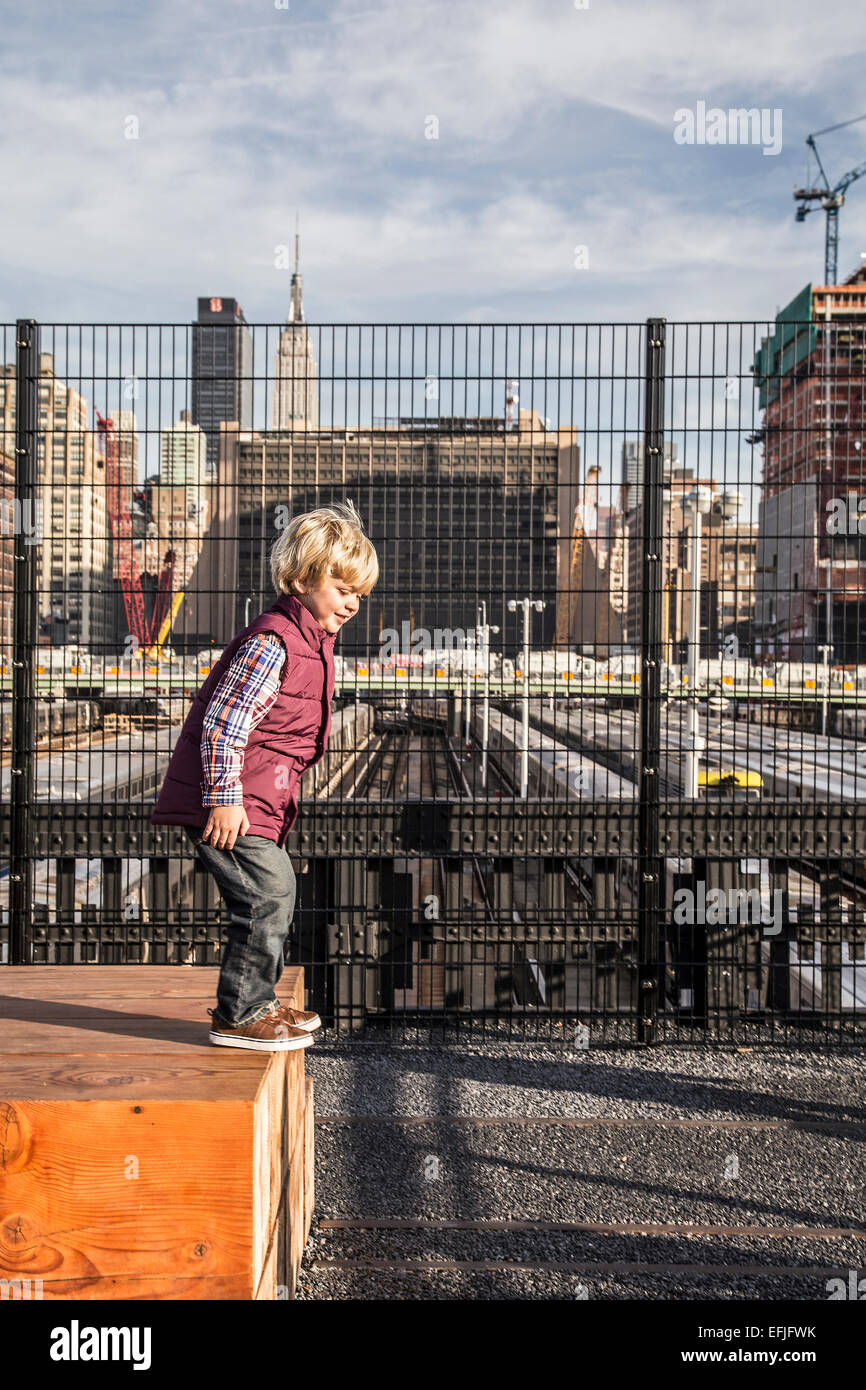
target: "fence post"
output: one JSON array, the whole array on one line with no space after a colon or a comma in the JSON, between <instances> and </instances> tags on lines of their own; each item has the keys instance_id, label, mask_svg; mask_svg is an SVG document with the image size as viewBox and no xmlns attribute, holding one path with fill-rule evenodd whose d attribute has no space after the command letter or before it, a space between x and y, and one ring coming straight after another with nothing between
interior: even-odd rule
<instances>
[{"instance_id":1,"label":"fence post","mask_svg":"<svg viewBox=\"0 0 866 1390\"><path fill-rule=\"evenodd\" d=\"M38 401L40 342L39 324L32 320L16 321L16 441L13 543L14 563L10 822L9 963L32 964L33 877L32 808L35 785L35 665L37 628L36 555L42 535L41 504L37 482Z\"/></svg>"},{"instance_id":2,"label":"fence post","mask_svg":"<svg viewBox=\"0 0 866 1390\"><path fill-rule=\"evenodd\" d=\"M666 320L649 319L646 326L642 517L641 536L643 544L641 621L640 742L638 833L638 918L639 950L637 1020L638 1041L649 1044L656 1041L658 1005L663 972L659 954L663 860L659 853L660 752L661 738L662 589L663 536L662 532L663 440Z\"/></svg>"}]
</instances>

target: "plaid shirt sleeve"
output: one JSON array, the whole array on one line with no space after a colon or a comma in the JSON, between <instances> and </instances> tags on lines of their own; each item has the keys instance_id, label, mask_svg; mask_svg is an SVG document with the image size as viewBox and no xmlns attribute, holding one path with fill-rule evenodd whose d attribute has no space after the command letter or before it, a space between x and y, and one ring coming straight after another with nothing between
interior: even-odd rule
<instances>
[{"instance_id":1,"label":"plaid shirt sleeve","mask_svg":"<svg viewBox=\"0 0 866 1390\"><path fill-rule=\"evenodd\" d=\"M287 654L282 641L272 632L249 638L238 650L228 670L214 691L206 709L201 736L202 782L202 803L203 807L243 804L241 777L246 743L250 732L259 723L275 700L280 688L281 671Z\"/></svg>"}]
</instances>

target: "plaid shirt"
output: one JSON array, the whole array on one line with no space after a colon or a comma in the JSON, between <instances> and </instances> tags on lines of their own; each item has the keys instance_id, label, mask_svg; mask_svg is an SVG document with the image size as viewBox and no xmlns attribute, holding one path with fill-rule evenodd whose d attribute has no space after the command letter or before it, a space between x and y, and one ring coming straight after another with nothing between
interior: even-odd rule
<instances>
[{"instance_id":1,"label":"plaid shirt","mask_svg":"<svg viewBox=\"0 0 866 1390\"><path fill-rule=\"evenodd\" d=\"M243 767L244 751L250 731L260 722L277 697L286 651L281 639L273 633L263 633L250 638L238 649L228 670L214 691L204 715L201 742L203 806L243 805L243 796L240 778Z\"/></svg>"}]
</instances>

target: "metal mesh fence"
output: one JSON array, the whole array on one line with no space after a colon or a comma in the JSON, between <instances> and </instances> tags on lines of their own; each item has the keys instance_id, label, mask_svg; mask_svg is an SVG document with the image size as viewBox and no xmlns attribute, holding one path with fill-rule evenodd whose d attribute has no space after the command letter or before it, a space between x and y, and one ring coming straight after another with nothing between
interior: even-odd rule
<instances>
[{"instance_id":1,"label":"metal mesh fence","mask_svg":"<svg viewBox=\"0 0 866 1390\"><path fill-rule=\"evenodd\" d=\"M334 1032L354 1039L559 1038L580 1048L594 1042L847 1040L861 1036L866 1001L864 884L866 488L863 472L864 328L858 290L838 286L768 323L475 325L246 325L234 300L202 300L195 325L10 325L3 328L0 697L2 704L2 960L35 964L220 964L230 912L181 828L150 824L151 808L195 695L229 641L274 602L269 549L293 516L351 498L378 555L380 579L334 642L335 685L327 749L301 770L298 814L287 841L298 893L285 959L305 966L308 1002Z\"/></svg>"}]
</instances>

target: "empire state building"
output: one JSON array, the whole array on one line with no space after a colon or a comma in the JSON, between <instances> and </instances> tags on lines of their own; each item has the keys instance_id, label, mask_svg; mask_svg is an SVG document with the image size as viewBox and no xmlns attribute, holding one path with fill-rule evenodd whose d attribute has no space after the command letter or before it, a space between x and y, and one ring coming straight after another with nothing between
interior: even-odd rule
<instances>
[{"instance_id":1,"label":"empire state building","mask_svg":"<svg viewBox=\"0 0 866 1390\"><path fill-rule=\"evenodd\" d=\"M312 343L304 320L302 290L302 278L299 272L299 237L296 231L295 242L295 263L291 283L290 303L287 324L280 334L279 346L275 355L271 418L272 428L283 430L305 430L318 428L319 407L317 389L317 366L313 353Z\"/></svg>"}]
</instances>

